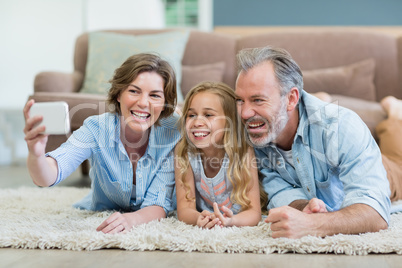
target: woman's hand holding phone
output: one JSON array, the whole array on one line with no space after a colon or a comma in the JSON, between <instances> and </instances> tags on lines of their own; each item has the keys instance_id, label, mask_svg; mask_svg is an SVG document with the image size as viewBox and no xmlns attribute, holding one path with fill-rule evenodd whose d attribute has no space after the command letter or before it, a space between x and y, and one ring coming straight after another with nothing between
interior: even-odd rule
<instances>
[{"instance_id":1,"label":"woman's hand holding phone","mask_svg":"<svg viewBox=\"0 0 402 268\"><path fill-rule=\"evenodd\" d=\"M29 153L28 155L27 162L28 169L34 183L39 186L47 186L51 185L56 181L57 175L57 163L52 157L45 157L45 151L48 138L48 134L46 134L46 127L40 123L44 121L44 115L32 115L31 110L35 100L29 100L26 104L23 110L25 121L24 133Z\"/></svg>"},{"instance_id":2,"label":"woman's hand holding phone","mask_svg":"<svg viewBox=\"0 0 402 268\"><path fill-rule=\"evenodd\" d=\"M64 134L68 134L70 129L68 110L68 106L66 102L47 102L35 103L33 99L27 102L24 108L25 126L24 133L26 134L25 138L28 144L29 151L36 155L40 155L44 154L45 148L47 141L47 136L53 134L57 135Z\"/></svg>"},{"instance_id":3,"label":"woman's hand holding phone","mask_svg":"<svg viewBox=\"0 0 402 268\"><path fill-rule=\"evenodd\" d=\"M38 125L43 121L43 116L39 115L31 117L30 114L30 110L33 104L34 104L34 100L29 100L26 104L23 110L25 121L25 126L24 130L25 136L25 140L27 143L29 153L37 157L44 156L47 142L48 138L48 135L43 134L46 128L44 125Z\"/></svg>"}]
</instances>

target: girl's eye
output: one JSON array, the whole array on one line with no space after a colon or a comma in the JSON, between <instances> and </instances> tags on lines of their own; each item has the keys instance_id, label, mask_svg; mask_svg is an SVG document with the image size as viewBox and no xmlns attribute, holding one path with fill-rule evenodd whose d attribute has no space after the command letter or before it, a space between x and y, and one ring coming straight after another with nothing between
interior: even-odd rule
<instances>
[{"instance_id":1,"label":"girl's eye","mask_svg":"<svg viewBox=\"0 0 402 268\"><path fill-rule=\"evenodd\" d=\"M134 89L130 89L129 92L134 94L138 94L139 92L139 90Z\"/></svg>"},{"instance_id":2,"label":"girl's eye","mask_svg":"<svg viewBox=\"0 0 402 268\"><path fill-rule=\"evenodd\" d=\"M206 118L211 117L214 115L210 114L206 114L205 117L208 117Z\"/></svg>"},{"instance_id":3,"label":"girl's eye","mask_svg":"<svg viewBox=\"0 0 402 268\"><path fill-rule=\"evenodd\" d=\"M161 99L159 98L163 98L161 96L156 94L152 94L151 97Z\"/></svg>"},{"instance_id":4,"label":"girl's eye","mask_svg":"<svg viewBox=\"0 0 402 268\"><path fill-rule=\"evenodd\" d=\"M194 118L196 116L193 114L188 114L187 117L190 118Z\"/></svg>"}]
</instances>

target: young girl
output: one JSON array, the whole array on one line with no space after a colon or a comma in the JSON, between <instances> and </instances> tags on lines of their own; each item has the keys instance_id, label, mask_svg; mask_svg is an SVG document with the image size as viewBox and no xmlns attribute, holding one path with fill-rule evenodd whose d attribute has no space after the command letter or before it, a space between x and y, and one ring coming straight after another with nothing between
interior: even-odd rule
<instances>
[{"instance_id":1,"label":"young girl","mask_svg":"<svg viewBox=\"0 0 402 268\"><path fill-rule=\"evenodd\" d=\"M177 197L177 211L179 220L204 228L211 228L216 225L223 226L240 226L255 225L261 220L260 196L257 170L253 149L247 145L243 126L237 114L236 107L236 98L233 90L223 83L203 82L194 87L187 95L183 109L183 114L180 121L181 125L182 138L175 148L175 174Z\"/></svg>"}]
</instances>

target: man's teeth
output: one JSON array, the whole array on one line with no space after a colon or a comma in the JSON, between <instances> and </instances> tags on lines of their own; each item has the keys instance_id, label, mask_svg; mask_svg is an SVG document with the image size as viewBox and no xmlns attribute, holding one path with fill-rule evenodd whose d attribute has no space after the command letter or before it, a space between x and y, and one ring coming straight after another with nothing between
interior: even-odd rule
<instances>
[{"instance_id":1,"label":"man's teeth","mask_svg":"<svg viewBox=\"0 0 402 268\"><path fill-rule=\"evenodd\" d=\"M202 132L194 132L194 136L197 137L204 137L208 135L208 133Z\"/></svg>"},{"instance_id":2,"label":"man's teeth","mask_svg":"<svg viewBox=\"0 0 402 268\"><path fill-rule=\"evenodd\" d=\"M132 115L133 115L138 118L145 119L150 115L147 113L133 112L132 111Z\"/></svg>"},{"instance_id":3,"label":"man's teeth","mask_svg":"<svg viewBox=\"0 0 402 268\"><path fill-rule=\"evenodd\" d=\"M265 124L262 122L259 123L250 123L247 125L251 128L256 128L261 126Z\"/></svg>"}]
</instances>

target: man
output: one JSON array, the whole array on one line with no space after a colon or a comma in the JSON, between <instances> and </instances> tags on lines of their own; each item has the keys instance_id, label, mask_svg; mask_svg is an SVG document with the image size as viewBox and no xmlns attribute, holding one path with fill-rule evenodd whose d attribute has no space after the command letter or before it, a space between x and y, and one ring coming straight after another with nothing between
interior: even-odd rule
<instances>
[{"instance_id":1,"label":"man","mask_svg":"<svg viewBox=\"0 0 402 268\"><path fill-rule=\"evenodd\" d=\"M242 50L237 56L239 71L235 90L238 97L238 111L247 128L249 139L253 143L259 163L263 186L269 197L269 214L265 221L271 223L272 237L299 238L306 235L323 236L341 233L352 234L367 232L374 232L387 228L390 216L390 186L382 160L382 156L379 148L363 121L353 112L337 105L324 102L303 91L303 80L300 68L286 50L268 47ZM402 187L394 175L391 181L391 187ZM399 168L397 176L401 176L400 165L389 159L383 162L388 162ZM393 99L394 107L399 107L402 114L402 102ZM402 143L399 137L399 152L402 152ZM402 126L402 121L402 115L398 126ZM402 159L401 155L395 159Z\"/></svg>"}]
</instances>

